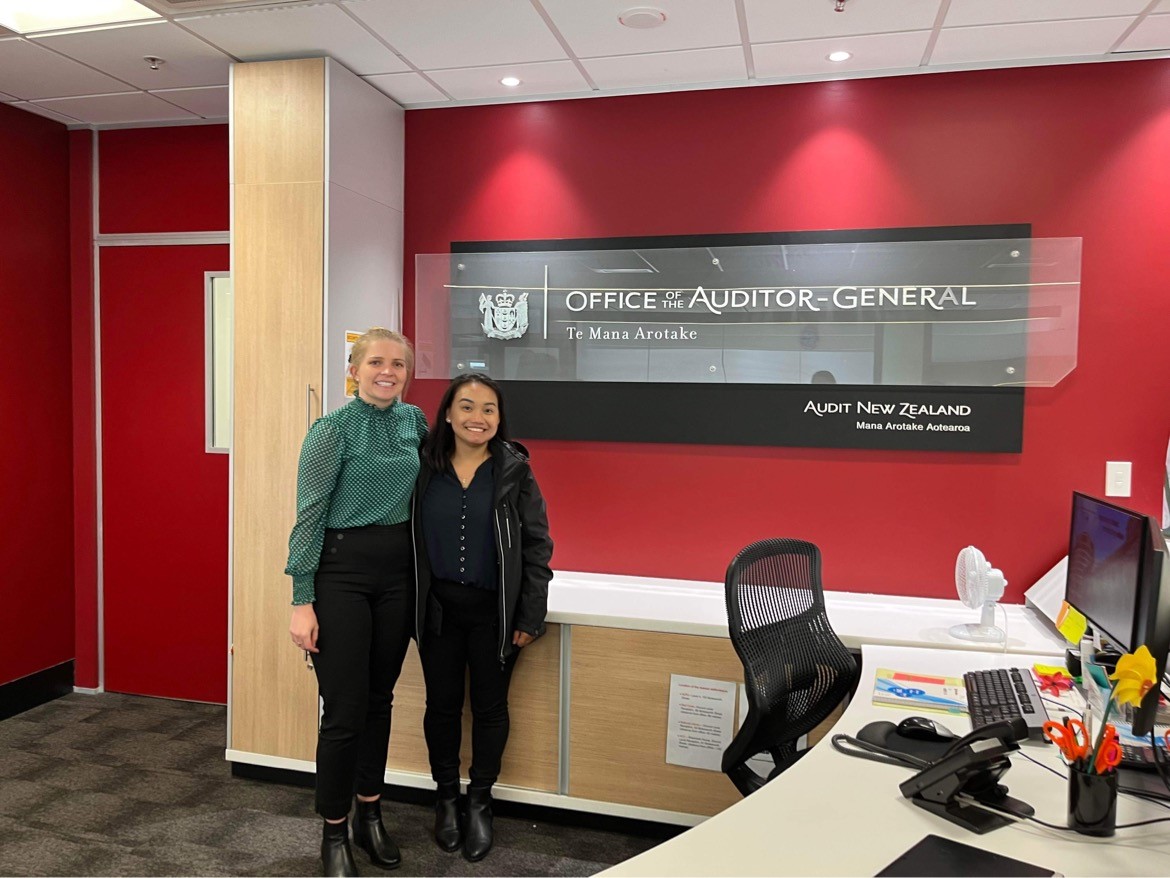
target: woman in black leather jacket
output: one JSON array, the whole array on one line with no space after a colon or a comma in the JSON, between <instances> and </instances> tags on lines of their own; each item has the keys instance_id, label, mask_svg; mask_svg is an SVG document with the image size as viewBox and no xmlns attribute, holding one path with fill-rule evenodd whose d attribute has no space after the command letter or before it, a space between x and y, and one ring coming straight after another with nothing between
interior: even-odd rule
<instances>
[{"instance_id":1,"label":"woman in black leather jacket","mask_svg":"<svg viewBox=\"0 0 1170 878\"><path fill-rule=\"evenodd\" d=\"M508 440L502 392L495 380L477 372L457 376L444 394L434 426L423 449L413 511L416 570L416 634L428 693L424 726L433 778L438 786L434 838L445 851L461 849L470 862L484 858L492 844L491 788L498 776L509 729L507 694L513 668L520 650L544 633L552 547L544 502L523 446ZM472 756L466 826L460 827L458 805L464 675L469 671L472 714Z\"/></svg>"}]
</instances>

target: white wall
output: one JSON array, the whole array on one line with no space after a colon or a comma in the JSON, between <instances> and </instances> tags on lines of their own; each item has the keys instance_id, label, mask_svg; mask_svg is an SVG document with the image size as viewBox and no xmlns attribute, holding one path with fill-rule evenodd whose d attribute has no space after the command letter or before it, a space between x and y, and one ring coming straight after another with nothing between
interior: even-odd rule
<instances>
[{"instance_id":1,"label":"white wall","mask_svg":"<svg viewBox=\"0 0 1170 878\"><path fill-rule=\"evenodd\" d=\"M333 60L328 60L326 78L326 233L325 256L325 390L324 412L344 405L345 331L363 331L374 324L401 330L402 308L404 173L404 111L395 102Z\"/></svg>"}]
</instances>

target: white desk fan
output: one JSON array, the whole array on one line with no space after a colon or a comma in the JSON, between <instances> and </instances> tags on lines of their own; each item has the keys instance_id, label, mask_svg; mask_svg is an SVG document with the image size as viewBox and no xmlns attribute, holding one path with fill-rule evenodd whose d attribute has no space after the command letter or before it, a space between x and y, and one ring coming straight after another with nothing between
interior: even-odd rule
<instances>
[{"instance_id":1,"label":"white desk fan","mask_svg":"<svg viewBox=\"0 0 1170 878\"><path fill-rule=\"evenodd\" d=\"M999 599L1003 596L1007 582L1000 570L992 567L980 550L973 546L967 546L959 552L956 562L956 587L960 600L969 608L982 608L980 623L967 623L954 625L949 630L951 635L960 639L979 642L1000 643L1005 642L1005 632L995 625L995 610Z\"/></svg>"}]
</instances>

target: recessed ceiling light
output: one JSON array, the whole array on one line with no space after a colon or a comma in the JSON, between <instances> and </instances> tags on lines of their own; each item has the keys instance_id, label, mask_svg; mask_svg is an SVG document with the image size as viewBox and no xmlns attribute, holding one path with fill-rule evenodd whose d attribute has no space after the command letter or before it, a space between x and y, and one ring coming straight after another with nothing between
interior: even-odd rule
<instances>
[{"instance_id":1,"label":"recessed ceiling light","mask_svg":"<svg viewBox=\"0 0 1170 878\"><path fill-rule=\"evenodd\" d=\"M833 62L842 62L851 58L852 54L847 51L839 50L841 51L834 51L827 56L827 59Z\"/></svg>"},{"instance_id":2,"label":"recessed ceiling light","mask_svg":"<svg viewBox=\"0 0 1170 878\"><path fill-rule=\"evenodd\" d=\"M23 33L159 18L159 14L147 8L134 0L0 0L0 24L19 33Z\"/></svg>"},{"instance_id":3,"label":"recessed ceiling light","mask_svg":"<svg viewBox=\"0 0 1170 878\"><path fill-rule=\"evenodd\" d=\"M507 87L515 87L522 83L518 77L512 76L505 76L500 81L501 84Z\"/></svg>"},{"instance_id":4,"label":"recessed ceiling light","mask_svg":"<svg viewBox=\"0 0 1170 878\"><path fill-rule=\"evenodd\" d=\"M660 26L665 23L667 17L665 12L657 8L644 6L630 8L619 14L618 19L621 24L627 27L638 29L646 29Z\"/></svg>"}]
</instances>

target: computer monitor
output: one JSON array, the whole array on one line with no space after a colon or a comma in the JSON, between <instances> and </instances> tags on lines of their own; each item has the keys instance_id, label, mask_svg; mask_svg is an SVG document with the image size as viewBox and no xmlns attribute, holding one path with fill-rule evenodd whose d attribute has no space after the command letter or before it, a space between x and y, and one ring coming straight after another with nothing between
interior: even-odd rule
<instances>
[{"instance_id":1,"label":"computer monitor","mask_svg":"<svg viewBox=\"0 0 1170 878\"><path fill-rule=\"evenodd\" d=\"M1162 680L1166 670L1167 659L1170 652L1170 553L1158 519L1146 517L1140 581L1140 591L1137 605L1134 641L1136 645L1145 644L1155 659L1157 684L1145 697L1132 718L1132 732L1138 736L1148 736L1154 727Z\"/></svg>"},{"instance_id":2,"label":"computer monitor","mask_svg":"<svg viewBox=\"0 0 1170 878\"><path fill-rule=\"evenodd\" d=\"M1140 514L1078 492L1073 494L1066 588L1066 601L1084 615L1098 632L1106 636L1120 650L1129 651L1138 645L1137 612L1141 587L1142 561L1148 540L1146 518Z\"/></svg>"}]
</instances>

